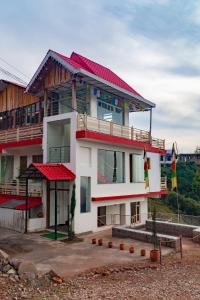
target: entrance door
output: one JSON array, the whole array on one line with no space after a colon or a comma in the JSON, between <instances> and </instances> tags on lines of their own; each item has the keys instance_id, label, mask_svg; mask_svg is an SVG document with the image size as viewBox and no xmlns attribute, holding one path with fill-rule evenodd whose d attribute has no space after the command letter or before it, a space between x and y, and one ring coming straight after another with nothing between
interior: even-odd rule
<instances>
[{"instance_id":1,"label":"entrance door","mask_svg":"<svg viewBox=\"0 0 200 300\"><path fill-rule=\"evenodd\" d=\"M132 203L131 204L131 223L140 223L140 202L134 202Z\"/></svg>"},{"instance_id":2,"label":"entrance door","mask_svg":"<svg viewBox=\"0 0 200 300\"><path fill-rule=\"evenodd\" d=\"M106 224L106 206L100 206L102 207L98 207L97 218L97 225L98 227L105 226Z\"/></svg>"},{"instance_id":3,"label":"entrance door","mask_svg":"<svg viewBox=\"0 0 200 300\"><path fill-rule=\"evenodd\" d=\"M68 192L66 191L57 191L57 225L67 225L68 223L68 199L69 201ZM51 191L50 194L50 226L54 226L55 224L55 191Z\"/></svg>"}]
</instances>

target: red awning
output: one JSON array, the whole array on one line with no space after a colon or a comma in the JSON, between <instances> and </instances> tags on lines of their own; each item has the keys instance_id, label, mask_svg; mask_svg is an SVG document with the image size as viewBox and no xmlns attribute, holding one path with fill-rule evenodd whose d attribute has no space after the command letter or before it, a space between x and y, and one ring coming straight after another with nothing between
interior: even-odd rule
<instances>
[{"instance_id":1,"label":"red awning","mask_svg":"<svg viewBox=\"0 0 200 300\"><path fill-rule=\"evenodd\" d=\"M75 180L75 174L63 164L43 163L32 163L27 169L24 174L22 174L21 178L30 178L28 179L35 178L42 178L46 179L50 181L71 181Z\"/></svg>"}]
</instances>

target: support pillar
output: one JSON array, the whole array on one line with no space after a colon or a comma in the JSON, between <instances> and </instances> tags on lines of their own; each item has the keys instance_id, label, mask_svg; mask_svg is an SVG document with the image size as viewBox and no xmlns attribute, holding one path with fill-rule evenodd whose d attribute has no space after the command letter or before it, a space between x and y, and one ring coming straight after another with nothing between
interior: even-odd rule
<instances>
[{"instance_id":1,"label":"support pillar","mask_svg":"<svg viewBox=\"0 0 200 300\"><path fill-rule=\"evenodd\" d=\"M72 106L73 110L77 111L77 106L76 91L76 80L72 80Z\"/></svg>"},{"instance_id":2,"label":"support pillar","mask_svg":"<svg viewBox=\"0 0 200 300\"><path fill-rule=\"evenodd\" d=\"M55 180L55 240L57 240L57 183Z\"/></svg>"},{"instance_id":3,"label":"support pillar","mask_svg":"<svg viewBox=\"0 0 200 300\"><path fill-rule=\"evenodd\" d=\"M25 205L25 233L29 232L28 231L28 178L26 178L26 198L25 202L26 200Z\"/></svg>"}]
</instances>

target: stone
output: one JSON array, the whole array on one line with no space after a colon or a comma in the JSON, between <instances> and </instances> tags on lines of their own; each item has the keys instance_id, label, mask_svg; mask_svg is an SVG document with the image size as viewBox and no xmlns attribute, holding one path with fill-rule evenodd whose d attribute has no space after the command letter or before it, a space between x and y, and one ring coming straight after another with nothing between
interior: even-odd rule
<instances>
[{"instance_id":1,"label":"stone","mask_svg":"<svg viewBox=\"0 0 200 300\"><path fill-rule=\"evenodd\" d=\"M61 284L63 281L61 277L59 276L54 276L53 278L52 276L52 281L57 284Z\"/></svg>"},{"instance_id":2,"label":"stone","mask_svg":"<svg viewBox=\"0 0 200 300\"><path fill-rule=\"evenodd\" d=\"M2 271L5 273L9 273L8 272L12 267L8 264L7 264L3 267Z\"/></svg>"},{"instance_id":3,"label":"stone","mask_svg":"<svg viewBox=\"0 0 200 300\"><path fill-rule=\"evenodd\" d=\"M23 279L32 280L36 278L38 274L37 270L33 262L29 261L25 261L21 262L18 269L18 273L21 279Z\"/></svg>"},{"instance_id":4,"label":"stone","mask_svg":"<svg viewBox=\"0 0 200 300\"><path fill-rule=\"evenodd\" d=\"M12 275L16 275L16 270L13 268L11 268L7 273L7 274Z\"/></svg>"},{"instance_id":5,"label":"stone","mask_svg":"<svg viewBox=\"0 0 200 300\"><path fill-rule=\"evenodd\" d=\"M9 255L7 253L0 249L0 260L9 260Z\"/></svg>"},{"instance_id":6,"label":"stone","mask_svg":"<svg viewBox=\"0 0 200 300\"><path fill-rule=\"evenodd\" d=\"M15 270L18 270L19 266L21 262L20 260L15 258L11 258L9 261L10 265L14 267Z\"/></svg>"}]
</instances>

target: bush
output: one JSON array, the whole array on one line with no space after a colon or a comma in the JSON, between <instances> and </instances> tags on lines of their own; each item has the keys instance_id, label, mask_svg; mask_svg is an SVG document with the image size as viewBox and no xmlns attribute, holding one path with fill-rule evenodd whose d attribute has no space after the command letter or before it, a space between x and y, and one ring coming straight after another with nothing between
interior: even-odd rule
<instances>
[{"instance_id":1,"label":"bush","mask_svg":"<svg viewBox=\"0 0 200 300\"><path fill-rule=\"evenodd\" d=\"M197 216L200 215L200 202L198 202L191 198L183 196L184 195L179 194L178 196L179 206L180 212L184 214L195 215ZM162 198L164 203L165 203L171 207L172 207L172 209L177 211L177 194L174 192L170 192L168 195Z\"/></svg>"}]
</instances>

